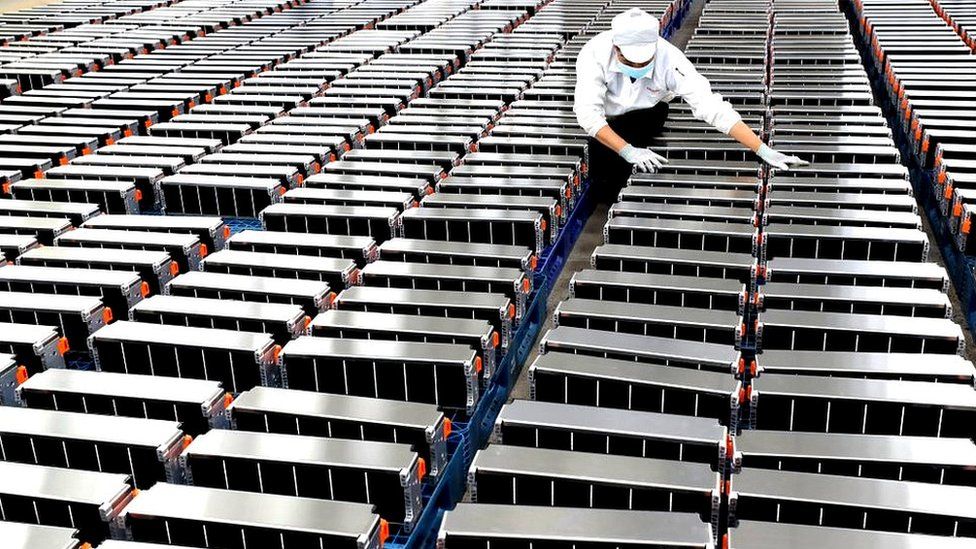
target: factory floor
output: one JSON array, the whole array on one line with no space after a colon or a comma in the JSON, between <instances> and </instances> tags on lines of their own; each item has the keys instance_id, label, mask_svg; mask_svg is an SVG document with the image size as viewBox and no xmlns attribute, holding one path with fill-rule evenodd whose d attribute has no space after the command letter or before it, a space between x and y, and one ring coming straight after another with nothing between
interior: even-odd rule
<instances>
[{"instance_id":1,"label":"factory floor","mask_svg":"<svg viewBox=\"0 0 976 549\"><path fill-rule=\"evenodd\" d=\"M607 205L603 204L597 206L589 219L549 297L545 323L512 391L511 398L529 399L528 367L539 353L538 341L552 326L552 313L557 304L568 297L570 279L574 273L590 266L590 257L594 249L603 243L603 227L607 219ZM683 24L669 41L683 50L697 27L706 0L695 0ZM955 288L949 292L954 314L953 320L962 326L966 339L966 358L971 361L976 361L976 349L973 344L973 338L968 328ZM944 266L944 262L927 217L921 213L925 231L930 241L930 260Z\"/></svg>"}]
</instances>

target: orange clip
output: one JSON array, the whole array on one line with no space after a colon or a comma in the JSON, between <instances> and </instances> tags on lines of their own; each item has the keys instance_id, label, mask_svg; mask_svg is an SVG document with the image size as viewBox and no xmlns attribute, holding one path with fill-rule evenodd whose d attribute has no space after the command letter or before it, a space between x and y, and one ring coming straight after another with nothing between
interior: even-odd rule
<instances>
[{"instance_id":1,"label":"orange clip","mask_svg":"<svg viewBox=\"0 0 976 549\"><path fill-rule=\"evenodd\" d=\"M225 240L231 236L231 231L230 227L225 225L223 229L223 236Z\"/></svg>"},{"instance_id":2,"label":"orange clip","mask_svg":"<svg viewBox=\"0 0 976 549\"><path fill-rule=\"evenodd\" d=\"M59 164L62 165L67 165L69 162L68 158L65 156L61 156L59 159Z\"/></svg>"},{"instance_id":3,"label":"orange clip","mask_svg":"<svg viewBox=\"0 0 976 549\"><path fill-rule=\"evenodd\" d=\"M9 183L4 183L2 186L2 194L11 194L12 184L13 183L7 182Z\"/></svg>"},{"instance_id":4,"label":"orange clip","mask_svg":"<svg viewBox=\"0 0 976 549\"><path fill-rule=\"evenodd\" d=\"M967 234L970 232L971 226L971 218L965 218L961 224L960 228L960 232L963 234Z\"/></svg>"},{"instance_id":5,"label":"orange clip","mask_svg":"<svg viewBox=\"0 0 976 549\"><path fill-rule=\"evenodd\" d=\"M509 317L513 319L515 318L516 314L515 306L512 304L510 304L508 309Z\"/></svg>"},{"instance_id":6,"label":"orange clip","mask_svg":"<svg viewBox=\"0 0 976 549\"><path fill-rule=\"evenodd\" d=\"M150 292L150 287L148 283L148 282L143 281L140 285L140 292L143 298L149 297L148 296Z\"/></svg>"},{"instance_id":7,"label":"orange clip","mask_svg":"<svg viewBox=\"0 0 976 549\"><path fill-rule=\"evenodd\" d=\"M106 137L106 145L111 145L115 143L115 139L111 137Z\"/></svg>"},{"instance_id":8,"label":"orange clip","mask_svg":"<svg viewBox=\"0 0 976 549\"><path fill-rule=\"evenodd\" d=\"M136 189L134 194L136 202L141 201L142 201L143 197L143 193L140 189Z\"/></svg>"},{"instance_id":9,"label":"orange clip","mask_svg":"<svg viewBox=\"0 0 976 549\"><path fill-rule=\"evenodd\" d=\"M387 520L380 518L380 530L379 534L380 546L382 547L390 536L390 529L389 524Z\"/></svg>"},{"instance_id":10,"label":"orange clip","mask_svg":"<svg viewBox=\"0 0 976 549\"><path fill-rule=\"evenodd\" d=\"M82 155L86 155L91 154L91 150L89 146L88 148L87 146L83 148L81 152Z\"/></svg>"},{"instance_id":11,"label":"orange clip","mask_svg":"<svg viewBox=\"0 0 976 549\"><path fill-rule=\"evenodd\" d=\"M152 121L148 119L144 121L144 127L147 128L151 127L152 125Z\"/></svg>"},{"instance_id":12,"label":"orange clip","mask_svg":"<svg viewBox=\"0 0 976 549\"><path fill-rule=\"evenodd\" d=\"M522 285L523 293L530 293L531 289L531 284L528 278L524 278L523 281Z\"/></svg>"},{"instance_id":13,"label":"orange clip","mask_svg":"<svg viewBox=\"0 0 976 549\"><path fill-rule=\"evenodd\" d=\"M133 135L133 131L131 129L127 128L125 130L124 128L123 135L126 137L130 137Z\"/></svg>"},{"instance_id":14,"label":"orange clip","mask_svg":"<svg viewBox=\"0 0 976 549\"><path fill-rule=\"evenodd\" d=\"M547 223L545 219L541 219L543 220L540 220L540 230L544 232L546 231L547 227Z\"/></svg>"},{"instance_id":15,"label":"orange clip","mask_svg":"<svg viewBox=\"0 0 976 549\"><path fill-rule=\"evenodd\" d=\"M45 178L44 172L40 169L37 169L34 173L34 178L37 179L41 179Z\"/></svg>"},{"instance_id":16,"label":"orange clip","mask_svg":"<svg viewBox=\"0 0 976 549\"><path fill-rule=\"evenodd\" d=\"M282 349L281 345L275 345L272 350L272 358L274 362L278 362L280 354Z\"/></svg>"},{"instance_id":17,"label":"orange clip","mask_svg":"<svg viewBox=\"0 0 976 549\"><path fill-rule=\"evenodd\" d=\"M533 254L530 258L529 263L531 270L535 271L537 269L538 263L538 258L537 256Z\"/></svg>"},{"instance_id":18,"label":"orange clip","mask_svg":"<svg viewBox=\"0 0 976 549\"><path fill-rule=\"evenodd\" d=\"M15 380L18 385L23 384L28 379L29 375L27 370L25 366L21 365L16 368L15 375Z\"/></svg>"},{"instance_id":19,"label":"orange clip","mask_svg":"<svg viewBox=\"0 0 976 549\"><path fill-rule=\"evenodd\" d=\"M201 243L199 249L199 255L201 259L206 257L209 253L209 250L207 245Z\"/></svg>"},{"instance_id":20,"label":"orange clip","mask_svg":"<svg viewBox=\"0 0 976 549\"><path fill-rule=\"evenodd\" d=\"M284 195L287 191L288 190L284 187L279 187L278 190L279 195Z\"/></svg>"},{"instance_id":21,"label":"orange clip","mask_svg":"<svg viewBox=\"0 0 976 549\"><path fill-rule=\"evenodd\" d=\"M182 446L184 449L188 447L192 442L194 438L190 435L184 435L183 439L182 440Z\"/></svg>"},{"instance_id":22,"label":"orange clip","mask_svg":"<svg viewBox=\"0 0 976 549\"><path fill-rule=\"evenodd\" d=\"M296 186L300 186L299 187L303 186L304 182L304 176L300 174L296 174Z\"/></svg>"},{"instance_id":23,"label":"orange clip","mask_svg":"<svg viewBox=\"0 0 976 549\"><path fill-rule=\"evenodd\" d=\"M427 469L426 462L423 458L418 458L417 473L418 481L422 481L424 477L425 477L427 473Z\"/></svg>"},{"instance_id":24,"label":"orange clip","mask_svg":"<svg viewBox=\"0 0 976 549\"><path fill-rule=\"evenodd\" d=\"M476 357L475 356L474 365L476 372L480 374L483 368L483 362L481 358L482 357Z\"/></svg>"},{"instance_id":25,"label":"orange clip","mask_svg":"<svg viewBox=\"0 0 976 549\"><path fill-rule=\"evenodd\" d=\"M449 437L452 431L452 423L449 418L445 418L443 422L443 433L445 440Z\"/></svg>"},{"instance_id":26,"label":"orange clip","mask_svg":"<svg viewBox=\"0 0 976 549\"><path fill-rule=\"evenodd\" d=\"M232 394L228 392L226 392L223 398L223 405L225 410L229 408L230 404L233 402L234 398Z\"/></svg>"},{"instance_id":27,"label":"orange clip","mask_svg":"<svg viewBox=\"0 0 976 549\"><path fill-rule=\"evenodd\" d=\"M180 114L178 109L174 108L171 111L171 117L176 117Z\"/></svg>"},{"instance_id":28,"label":"orange clip","mask_svg":"<svg viewBox=\"0 0 976 549\"><path fill-rule=\"evenodd\" d=\"M497 332L493 331L492 334L492 343L493 347L497 348L500 344L500 336Z\"/></svg>"},{"instance_id":29,"label":"orange clip","mask_svg":"<svg viewBox=\"0 0 976 549\"><path fill-rule=\"evenodd\" d=\"M113 313L111 309L106 306L103 310L102 316L103 320L106 325L111 323L114 319Z\"/></svg>"},{"instance_id":30,"label":"orange clip","mask_svg":"<svg viewBox=\"0 0 976 549\"><path fill-rule=\"evenodd\" d=\"M179 274L179 265L174 261L170 262L170 266L169 270L171 275L175 276Z\"/></svg>"},{"instance_id":31,"label":"orange clip","mask_svg":"<svg viewBox=\"0 0 976 549\"><path fill-rule=\"evenodd\" d=\"M957 217L961 215L962 211L962 203L958 202L953 205L952 217Z\"/></svg>"},{"instance_id":32,"label":"orange clip","mask_svg":"<svg viewBox=\"0 0 976 549\"><path fill-rule=\"evenodd\" d=\"M66 337L61 337L57 343L57 350L62 356L69 351L69 345L68 341Z\"/></svg>"}]
</instances>

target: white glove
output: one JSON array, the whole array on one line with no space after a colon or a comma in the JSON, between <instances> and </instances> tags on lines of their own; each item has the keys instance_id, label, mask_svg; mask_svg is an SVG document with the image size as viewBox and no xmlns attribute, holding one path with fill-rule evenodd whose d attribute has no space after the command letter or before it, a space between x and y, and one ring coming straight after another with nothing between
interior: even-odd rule
<instances>
[{"instance_id":1,"label":"white glove","mask_svg":"<svg viewBox=\"0 0 976 549\"><path fill-rule=\"evenodd\" d=\"M634 166L636 170L653 173L664 165L668 163L667 159L646 148L637 148L628 144L617 153L626 161Z\"/></svg>"},{"instance_id":2,"label":"white glove","mask_svg":"<svg viewBox=\"0 0 976 549\"><path fill-rule=\"evenodd\" d=\"M787 171L794 166L804 166L809 165L809 162L802 160L796 156L786 155L771 148L765 144L762 143L756 154L761 157L763 161L775 168Z\"/></svg>"}]
</instances>

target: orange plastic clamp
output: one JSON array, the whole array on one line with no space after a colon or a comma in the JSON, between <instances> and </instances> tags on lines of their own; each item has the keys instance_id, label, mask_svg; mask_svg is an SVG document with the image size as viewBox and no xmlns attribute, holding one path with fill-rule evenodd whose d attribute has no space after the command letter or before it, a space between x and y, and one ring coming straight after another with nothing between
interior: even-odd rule
<instances>
[{"instance_id":1,"label":"orange plastic clamp","mask_svg":"<svg viewBox=\"0 0 976 549\"><path fill-rule=\"evenodd\" d=\"M204 244L200 244L199 250L199 254L201 259L206 257L209 253L208 245Z\"/></svg>"},{"instance_id":2,"label":"orange plastic clamp","mask_svg":"<svg viewBox=\"0 0 976 549\"><path fill-rule=\"evenodd\" d=\"M173 260L170 264L170 268L169 268L171 276L175 276L179 274L179 265L174 261Z\"/></svg>"},{"instance_id":3,"label":"orange plastic clamp","mask_svg":"<svg viewBox=\"0 0 976 549\"><path fill-rule=\"evenodd\" d=\"M225 239L229 238L231 235L231 230L229 226L224 226L223 231L223 235Z\"/></svg>"},{"instance_id":4,"label":"orange plastic clamp","mask_svg":"<svg viewBox=\"0 0 976 549\"><path fill-rule=\"evenodd\" d=\"M449 418L445 418L443 422L443 434L445 439L449 437L452 431L452 423Z\"/></svg>"},{"instance_id":5,"label":"orange plastic clamp","mask_svg":"<svg viewBox=\"0 0 976 549\"><path fill-rule=\"evenodd\" d=\"M112 310L108 306L103 309L102 317L105 324L110 324L114 320L114 316Z\"/></svg>"},{"instance_id":6,"label":"orange plastic clamp","mask_svg":"<svg viewBox=\"0 0 976 549\"><path fill-rule=\"evenodd\" d=\"M67 338L61 337L57 343L57 349L60 354L63 355L68 352L70 348Z\"/></svg>"},{"instance_id":7,"label":"orange plastic clamp","mask_svg":"<svg viewBox=\"0 0 976 549\"><path fill-rule=\"evenodd\" d=\"M22 384L28 379L29 375L27 370L25 366L19 365L15 371L15 380L18 385Z\"/></svg>"},{"instance_id":8,"label":"orange plastic clamp","mask_svg":"<svg viewBox=\"0 0 976 549\"><path fill-rule=\"evenodd\" d=\"M477 373L481 373L481 372L483 368L483 362L481 358L482 357L475 357L474 364L475 369Z\"/></svg>"},{"instance_id":9,"label":"orange plastic clamp","mask_svg":"<svg viewBox=\"0 0 976 549\"><path fill-rule=\"evenodd\" d=\"M141 294L143 298L148 297L148 296L150 292L150 287L148 283L148 282L143 281L140 285L140 294Z\"/></svg>"},{"instance_id":10,"label":"orange plastic clamp","mask_svg":"<svg viewBox=\"0 0 976 549\"><path fill-rule=\"evenodd\" d=\"M423 458L418 458L417 473L418 481L422 481L424 477L425 477L427 473L427 469L426 462Z\"/></svg>"}]
</instances>

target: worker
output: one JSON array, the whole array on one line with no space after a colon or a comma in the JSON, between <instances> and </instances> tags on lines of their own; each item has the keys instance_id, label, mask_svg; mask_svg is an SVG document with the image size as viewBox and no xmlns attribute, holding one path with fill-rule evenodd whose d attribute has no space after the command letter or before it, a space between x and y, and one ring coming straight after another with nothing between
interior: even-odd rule
<instances>
[{"instance_id":1,"label":"worker","mask_svg":"<svg viewBox=\"0 0 976 549\"><path fill-rule=\"evenodd\" d=\"M654 172L669 161L647 148L662 129L667 118L670 100L679 96L689 104L693 115L731 137L755 153L770 166L783 170L809 163L770 148L746 125L731 104L712 91L708 82L677 47L659 38L659 23L655 17L637 8L632 8L612 18L611 30L600 33L585 44L578 56L574 111L579 124L589 135L590 173L599 201L613 201L633 171Z\"/></svg>"}]
</instances>

